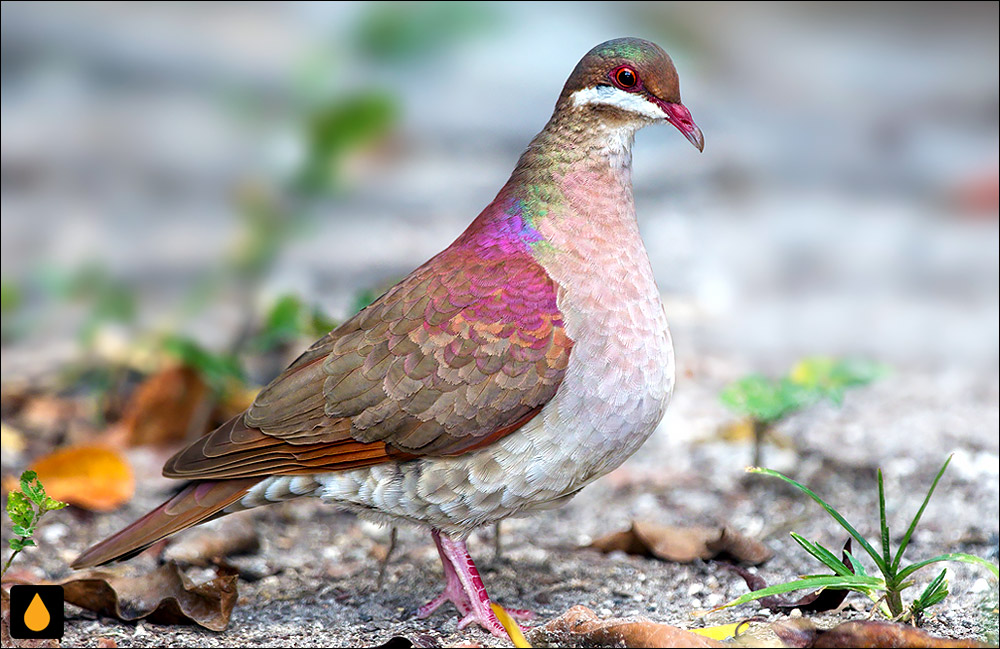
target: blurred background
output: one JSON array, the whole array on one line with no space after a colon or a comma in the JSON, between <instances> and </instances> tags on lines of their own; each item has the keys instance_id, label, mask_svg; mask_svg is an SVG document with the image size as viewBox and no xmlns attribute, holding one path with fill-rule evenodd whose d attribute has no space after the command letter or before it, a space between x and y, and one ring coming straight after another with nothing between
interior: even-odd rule
<instances>
[{"instance_id":1,"label":"blurred background","mask_svg":"<svg viewBox=\"0 0 1000 649\"><path fill-rule=\"evenodd\" d=\"M548 584L557 560L568 588L553 595L548 614L578 604L677 622L743 592L741 584L708 568L591 557L573 550L634 520L732 526L780 549L769 569L791 577L816 571L797 556L789 529L840 547L827 519L805 513L800 498L743 477L748 460L789 473L827 497L867 534L877 533L875 467L884 468L893 522L912 514L947 455L952 466L913 539L922 557L959 550L996 560L1000 473L1000 308L998 3L666 3L644 2L506 3L418 2L0 3L0 286L2 293L0 380L0 481L5 491L27 465L38 471L51 495L76 505L41 528L39 549L20 560L32 579L62 575L78 551L160 502L173 483L156 477L168 453L238 413L302 349L451 242L494 197L529 140L544 126L569 72L590 47L627 34L658 42L677 63L683 99L707 138L701 155L672 127L647 128L636 136L633 180L640 224L677 347L678 383L660 431L631 460L558 511L504 523L503 541L522 572L507 583ZM391 577L411 599L361 597L344 602L338 593L374 587L374 564L388 535L350 521L325 526L339 515L316 501L252 513L264 543L249 565L229 645L273 644L272 620L284 616L292 644L384 643L371 620L394 619L432 587L412 566L437 560L424 535L404 527ZM982 623L996 645L996 587L973 568L950 567L951 595L935 620L951 636ZM90 642L97 622L81 617L69 626L67 644ZM205 645L204 635L174 630L161 644ZM297 624L316 617L315 601L325 601L321 627Z\"/></svg>"},{"instance_id":2,"label":"blurred background","mask_svg":"<svg viewBox=\"0 0 1000 649\"><path fill-rule=\"evenodd\" d=\"M633 157L638 217L670 318L682 371L710 357L763 371L783 369L803 354L861 355L904 369L964 368L996 387L998 353L998 3L242 3L3 3L2 7L2 165L0 269L3 291L3 379L41 374L84 352L113 354L151 336L178 335L206 350L239 352L287 321L303 340L341 319L453 240L490 200L506 179L524 145L544 125L566 77L586 50L609 38L630 34L656 41L671 54L679 70L684 101L707 137L701 156L672 128L649 128L639 134ZM278 361L247 370L266 382Z\"/></svg>"}]
</instances>

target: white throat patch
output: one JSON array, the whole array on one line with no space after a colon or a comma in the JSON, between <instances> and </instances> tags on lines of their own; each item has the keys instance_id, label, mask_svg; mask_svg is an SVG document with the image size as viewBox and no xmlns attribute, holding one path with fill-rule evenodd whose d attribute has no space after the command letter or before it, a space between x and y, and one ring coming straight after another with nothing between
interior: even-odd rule
<instances>
[{"instance_id":1,"label":"white throat patch","mask_svg":"<svg viewBox=\"0 0 1000 649\"><path fill-rule=\"evenodd\" d=\"M613 106L625 111L653 120L664 120L668 117L658 106L639 95L627 92L613 86L607 85L587 88L574 92L571 97L574 106L591 105L606 105Z\"/></svg>"}]
</instances>

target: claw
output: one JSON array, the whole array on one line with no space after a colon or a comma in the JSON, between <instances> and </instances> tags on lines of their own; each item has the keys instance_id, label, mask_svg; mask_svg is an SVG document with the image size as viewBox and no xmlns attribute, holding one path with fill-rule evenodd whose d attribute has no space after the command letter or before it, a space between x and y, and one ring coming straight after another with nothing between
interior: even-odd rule
<instances>
[{"instance_id":1,"label":"claw","mask_svg":"<svg viewBox=\"0 0 1000 649\"><path fill-rule=\"evenodd\" d=\"M430 615L446 602L450 602L456 607L461 617L457 628L463 629L475 622L497 637L508 638L508 634L497 619L490 606L490 600L474 563L468 552L464 541L456 541L434 529L432 535L442 561L446 582L443 592L417 609L417 617L423 619ZM513 618L520 620L529 620L535 616L531 611L516 609L507 609Z\"/></svg>"}]
</instances>

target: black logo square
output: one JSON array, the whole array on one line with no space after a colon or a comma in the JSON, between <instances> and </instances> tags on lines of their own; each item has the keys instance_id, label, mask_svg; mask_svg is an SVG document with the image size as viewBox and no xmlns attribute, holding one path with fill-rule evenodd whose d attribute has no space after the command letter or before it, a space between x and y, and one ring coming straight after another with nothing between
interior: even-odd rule
<instances>
[{"instance_id":1,"label":"black logo square","mask_svg":"<svg viewBox=\"0 0 1000 649\"><path fill-rule=\"evenodd\" d=\"M10 589L10 634L13 639L57 639L62 637L64 632L64 592L62 586L24 585L13 585Z\"/></svg>"}]
</instances>

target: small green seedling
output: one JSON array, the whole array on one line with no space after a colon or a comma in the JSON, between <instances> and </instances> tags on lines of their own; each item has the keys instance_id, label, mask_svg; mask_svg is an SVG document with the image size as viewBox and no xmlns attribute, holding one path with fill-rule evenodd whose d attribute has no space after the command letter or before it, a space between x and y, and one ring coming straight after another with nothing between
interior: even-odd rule
<instances>
[{"instance_id":1,"label":"small green seedling","mask_svg":"<svg viewBox=\"0 0 1000 649\"><path fill-rule=\"evenodd\" d=\"M762 464L762 442L777 422L789 415L825 399L837 405L841 404L847 389L867 384L887 373L885 366L869 361L823 357L811 357L797 363L788 375L776 380L757 374L749 375L727 386L720 395L720 399L725 406L750 420L755 440L753 464L758 466Z\"/></svg>"},{"instance_id":2,"label":"small green seedling","mask_svg":"<svg viewBox=\"0 0 1000 649\"><path fill-rule=\"evenodd\" d=\"M258 333L251 342L251 347L258 352L268 352L296 342L300 337L316 338L324 335L336 327L337 323L325 314L319 306L310 307L296 295L287 294L278 298L270 308Z\"/></svg>"},{"instance_id":3,"label":"small green seedling","mask_svg":"<svg viewBox=\"0 0 1000 649\"><path fill-rule=\"evenodd\" d=\"M234 354L210 351L192 339L179 335L167 335L159 342L163 351L179 360L183 365L195 369L216 395L223 395L232 384L246 385L246 376L241 362Z\"/></svg>"},{"instance_id":4,"label":"small green seedling","mask_svg":"<svg viewBox=\"0 0 1000 649\"><path fill-rule=\"evenodd\" d=\"M998 567L985 559L964 553L947 553L905 566L901 565L903 555L932 495L951 460L950 456L939 471L894 555L890 551L890 533L886 518L885 492L881 469L878 474L881 551L876 550L838 511L807 487L773 470L751 467L749 472L776 477L797 488L818 503L864 550L876 565L881 576L869 575L859 560L847 553L851 566L846 566L835 553L818 543L810 541L793 532L791 537L811 555L833 571L834 575L809 575L790 582L770 586L744 595L719 608L735 606L765 597L803 589L829 588L861 592L876 603L877 608L886 618L899 621L918 620L926 609L942 601L948 594L946 571L939 573L907 608L903 605L902 592L915 584L911 576L920 569L935 563L950 561L964 562L986 567L997 579Z\"/></svg>"},{"instance_id":5,"label":"small green seedling","mask_svg":"<svg viewBox=\"0 0 1000 649\"><path fill-rule=\"evenodd\" d=\"M12 552L0 573L0 577L7 572L13 560L23 549L36 545L32 538L42 516L49 511L61 509L67 506L67 503L58 501L48 496L34 471L25 471L20 478L20 491L11 491L8 496L7 513L13 525L13 533L17 536L9 541Z\"/></svg>"}]
</instances>

